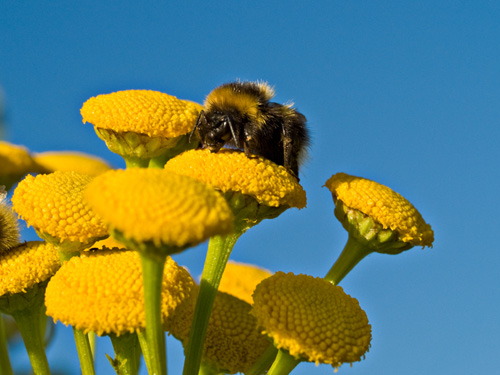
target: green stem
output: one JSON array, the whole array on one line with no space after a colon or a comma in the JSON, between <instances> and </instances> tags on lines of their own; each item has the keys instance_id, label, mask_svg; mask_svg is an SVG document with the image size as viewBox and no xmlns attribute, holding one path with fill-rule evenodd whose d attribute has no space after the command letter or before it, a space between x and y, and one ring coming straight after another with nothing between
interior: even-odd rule
<instances>
[{"instance_id":1,"label":"green stem","mask_svg":"<svg viewBox=\"0 0 500 375\"><path fill-rule=\"evenodd\" d=\"M252 366L244 375L258 375L265 374L266 372L272 364L276 357L278 350L275 346L271 344L256 362Z\"/></svg>"},{"instance_id":2,"label":"green stem","mask_svg":"<svg viewBox=\"0 0 500 375\"><path fill-rule=\"evenodd\" d=\"M127 333L119 336L114 335L110 335L115 354L115 358L113 361L113 366L117 374L118 375L137 375L139 370L140 360L141 353L138 338L136 333Z\"/></svg>"},{"instance_id":3,"label":"green stem","mask_svg":"<svg viewBox=\"0 0 500 375\"><path fill-rule=\"evenodd\" d=\"M211 312L223 272L232 250L236 242L244 231L239 230L234 233L224 236L215 236L210 239L207 254L201 279L199 293L196 305L187 346L185 350L186 354L183 373L185 375L197 375L200 367L202 352L207 328Z\"/></svg>"},{"instance_id":4,"label":"green stem","mask_svg":"<svg viewBox=\"0 0 500 375\"><path fill-rule=\"evenodd\" d=\"M161 298L163 273L166 257L166 255L153 251L140 251L143 274L144 292L146 327L145 334L148 348L148 352L143 354L150 356L146 363L150 363L151 368L148 368L150 375L167 375L166 358L166 348L165 335L162 323L161 308Z\"/></svg>"},{"instance_id":5,"label":"green stem","mask_svg":"<svg viewBox=\"0 0 500 375\"><path fill-rule=\"evenodd\" d=\"M296 359L292 356L285 350L279 350L276 359L266 375L288 375L301 361L300 359Z\"/></svg>"},{"instance_id":6,"label":"green stem","mask_svg":"<svg viewBox=\"0 0 500 375\"><path fill-rule=\"evenodd\" d=\"M342 252L332 267L324 278L324 279L329 281L336 285L365 257L373 251L355 239L354 236L349 235L347 242Z\"/></svg>"},{"instance_id":7,"label":"green stem","mask_svg":"<svg viewBox=\"0 0 500 375\"><path fill-rule=\"evenodd\" d=\"M13 373L11 365L7 348L7 337L5 329L4 318L0 313L0 375L13 375Z\"/></svg>"},{"instance_id":8,"label":"green stem","mask_svg":"<svg viewBox=\"0 0 500 375\"><path fill-rule=\"evenodd\" d=\"M95 371L94 366L92 352L88 338L88 336L81 330L73 328L73 331L79 359L82 372L82 375L95 375Z\"/></svg>"},{"instance_id":9,"label":"green stem","mask_svg":"<svg viewBox=\"0 0 500 375\"><path fill-rule=\"evenodd\" d=\"M142 158L127 156L122 156L124 159L126 164L126 168L147 168L150 160L149 158Z\"/></svg>"},{"instance_id":10,"label":"green stem","mask_svg":"<svg viewBox=\"0 0 500 375\"><path fill-rule=\"evenodd\" d=\"M21 334L35 375L50 375L50 371L43 343L43 338L41 330L41 320L46 320L45 311L45 306L42 304L34 304L34 305L26 309L14 311L12 315L16 323Z\"/></svg>"}]
</instances>

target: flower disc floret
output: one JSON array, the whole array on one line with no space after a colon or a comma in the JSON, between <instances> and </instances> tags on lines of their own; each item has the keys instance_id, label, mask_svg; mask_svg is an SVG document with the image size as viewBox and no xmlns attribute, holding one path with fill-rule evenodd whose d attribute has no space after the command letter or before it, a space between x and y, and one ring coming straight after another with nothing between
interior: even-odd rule
<instances>
[{"instance_id":1,"label":"flower disc floret","mask_svg":"<svg viewBox=\"0 0 500 375\"><path fill-rule=\"evenodd\" d=\"M262 280L272 275L271 272L255 265L229 261L225 268L218 290L232 295L250 304L253 303L252 295L255 288Z\"/></svg>"},{"instance_id":2,"label":"flower disc floret","mask_svg":"<svg viewBox=\"0 0 500 375\"><path fill-rule=\"evenodd\" d=\"M179 247L192 246L204 241L213 235L231 232L233 225L233 214L221 194L196 180L160 169L133 169L108 171L96 177L89 185L86 192L87 199L93 208L113 230L117 230L127 239L139 242L152 241L156 246L165 245Z\"/></svg>"},{"instance_id":3,"label":"flower disc floret","mask_svg":"<svg viewBox=\"0 0 500 375\"><path fill-rule=\"evenodd\" d=\"M343 289L323 279L305 275L296 275L289 273L277 272L276 274L262 281L257 287L254 293L253 313L257 318L258 324L263 328L265 333L273 339L276 347L288 350L292 356L318 364L323 363L339 366L343 363L351 363L360 360L369 349L371 338L371 329L365 312L361 309L357 300L344 293Z\"/></svg>"},{"instance_id":4,"label":"flower disc floret","mask_svg":"<svg viewBox=\"0 0 500 375\"><path fill-rule=\"evenodd\" d=\"M86 332L93 331L100 335L112 333L118 335L135 332L145 329L144 296L140 256L137 252L124 250L101 250L103 251L85 253L80 257L74 257L64 264L48 284L45 297L45 302L47 309L47 315L58 321ZM165 318L172 314L180 303L189 296L195 283L187 271L175 263L171 258L167 256L162 284L162 313Z\"/></svg>"},{"instance_id":5,"label":"flower disc floret","mask_svg":"<svg viewBox=\"0 0 500 375\"><path fill-rule=\"evenodd\" d=\"M165 165L165 169L192 177L205 183L223 192L233 191L252 196L261 204L273 207L278 207L284 205L301 209L306 206L306 194L302 187L297 180L286 168L261 157L248 157L242 152L234 150L223 150L213 153L205 149L187 151L172 159Z\"/></svg>"},{"instance_id":6,"label":"flower disc floret","mask_svg":"<svg viewBox=\"0 0 500 375\"><path fill-rule=\"evenodd\" d=\"M32 170L35 164L31 155L28 150L23 146L15 145L4 141L0 141L0 176L4 175L17 174L23 174L27 173Z\"/></svg>"},{"instance_id":7,"label":"flower disc floret","mask_svg":"<svg viewBox=\"0 0 500 375\"><path fill-rule=\"evenodd\" d=\"M151 137L160 137L173 138L191 131L202 106L193 102L178 99L174 96L152 90L126 90L92 97L85 102L81 110L84 123L88 122L99 128L108 129L118 132L133 132L147 135Z\"/></svg>"},{"instance_id":8,"label":"flower disc floret","mask_svg":"<svg viewBox=\"0 0 500 375\"><path fill-rule=\"evenodd\" d=\"M432 246L434 235L430 225L425 222L421 215L411 203L399 194L387 187L371 180L342 173L337 173L327 180L325 185L331 192L336 204L338 199L351 209L358 210L364 214L374 219L382 225L384 229L390 229L398 233L401 241L410 243L413 245L428 246Z\"/></svg>"},{"instance_id":9,"label":"flower disc floret","mask_svg":"<svg viewBox=\"0 0 500 375\"><path fill-rule=\"evenodd\" d=\"M93 176L71 172L56 172L50 174L33 176L29 175L19 183L13 194L12 201L14 210L27 222L28 226L33 226L40 234L47 234L61 241L71 241L84 243L91 242L97 238L107 236L107 229L103 222L98 218L83 198L83 191L91 180Z\"/></svg>"},{"instance_id":10,"label":"flower disc floret","mask_svg":"<svg viewBox=\"0 0 500 375\"><path fill-rule=\"evenodd\" d=\"M258 331L256 318L250 314L251 305L238 298L223 292L218 292L211 313L203 350L202 361L219 372L233 374L239 372L245 373L259 358L269 345L269 340ZM190 324L193 317L194 304L190 305L185 304L176 311L171 328L171 333L186 345L188 341Z\"/></svg>"},{"instance_id":11,"label":"flower disc floret","mask_svg":"<svg viewBox=\"0 0 500 375\"><path fill-rule=\"evenodd\" d=\"M57 251L54 245L40 241L30 241L17 246L5 252L0 254L0 296L22 293L36 284L43 282L50 278L60 267L60 263Z\"/></svg>"},{"instance_id":12,"label":"flower disc floret","mask_svg":"<svg viewBox=\"0 0 500 375\"><path fill-rule=\"evenodd\" d=\"M103 160L97 157L77 152L45 152L43 153L35 154L34 159L37 164L48 172L61 171L73 171L84 174L95 176L111 169L111 167Z\"/></svg>"}]
</instances>

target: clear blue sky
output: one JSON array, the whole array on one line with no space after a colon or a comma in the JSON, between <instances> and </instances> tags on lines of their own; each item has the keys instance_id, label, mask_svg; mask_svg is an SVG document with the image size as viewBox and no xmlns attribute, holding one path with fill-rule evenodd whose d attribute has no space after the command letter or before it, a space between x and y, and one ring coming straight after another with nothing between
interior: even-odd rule
<instances>
[{"instance_id":1,"label":"clear blue sky","mask_svg":"<svg viewBox=\"0 0 500 375\"><path fill-rule=\"evenodd\" d=\"M43 2L5 1L0 6L0 85L4 91L7 120L5 138L37 152L51 150L79 150L99 155L117 167L124 166L119 157L110 153L89 124L82 125L79 108L91 96L126 89L152 89L200 102L216 85L236 79L265 80L275 86L277 102L294 101L297 108L307 116L313 139L308 162L302 167L302 183L308 194L308 207L302 211L290 210L275 220L265 222L247 232L235 246L232 259L259 264L269 269L324 276L344 245L347 235L334 217L331 195L322 185L333 174L341 171L370 178L393 188L411 201L433 227L436 238L433 249L415 248L398 256L370 255L341 284L347 293L357 298L367 313L373 328L372 346L364 361L341 367L339 374L495 374L500 367L500 301L498 228L500 137L500 3L496 1L364 1L268 2L212 1L156 2L120 1ZM70 330L58 327L56 340L48 352L53 370L78 375ZM174 258L198 275L201 271L207 244ZM170 374L180 373L180 345L169 339ZM331 367L301 364L292 374L332 374ZM105 360L98 363L97 374L113 374ZM100 349L112 353L106 338L98 342ZM12 358L19 364L23 357Z\"/></svg>"}]
</instances>

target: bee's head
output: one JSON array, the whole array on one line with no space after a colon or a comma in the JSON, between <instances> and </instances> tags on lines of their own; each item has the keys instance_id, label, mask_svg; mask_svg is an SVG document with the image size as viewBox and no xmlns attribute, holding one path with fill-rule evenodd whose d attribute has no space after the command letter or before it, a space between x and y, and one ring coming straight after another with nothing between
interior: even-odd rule
<instances>
[{"instance_id":1,"label":"bee's head","mask_svg":"<svg viewBox=\"0 0 500 375\"><path fill-rule=\"evenodd\" d=\"M215 152L219 151L224 145L232 139L237 142L232 125L230 117L226 114L218 111L212 111L206 112L202 111L195 127L198 131L199 136L203 145L207 147L210 151Z\"/></svg>"}]
</instances>

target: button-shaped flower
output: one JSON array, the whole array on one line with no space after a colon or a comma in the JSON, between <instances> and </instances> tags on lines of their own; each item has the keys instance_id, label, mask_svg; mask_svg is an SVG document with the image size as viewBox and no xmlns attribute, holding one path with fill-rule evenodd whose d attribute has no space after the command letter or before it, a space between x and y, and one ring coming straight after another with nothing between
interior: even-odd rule
<instances>
[{"instance_id":1,"label":"button-shaped flower","mask_svg":"<svg viewBox=\"0 0 500 375\"><path fill-rule=\"evenodd\" d=\"M22 146L12 144L4 141L0 141L0 185L4 185L8 189L23 177L26 173L38 171L39 167L34 160L28 149Z\"/></svg>"},{"instance_id":2,"label":"button-shaped flower","mask_svg":"<svg viewBox=\"0 0 500 375\"><path fill-rule=\"evenodd\" d=\"M271 272L263 268L250 264L235 262L230 260L226 266L218 290L232 295L250 304L253 303L252 295L255 288L262 280L272 275Z\"/></svg>"},{"instance_id":3,"label":"button-shaped flower","mask_svg":"<svg viewBox=\"0 0 500 375\"><path fill-rule=\"evenodd\" d=\"M66 325L70 325L85 332L92 331L99 335L108 334L114 334L118 336L127 333L138 332L145 329L145 318L143 284L141 263L139 254L134 251L106 249L94 252L83 253L81 257L74 257L64 264L54 277L50 281L47 287L45 301L48 315ZM186 270L168 257L165 264L163 280L161 287L162 303L162 312L165 320L172 314L179 304L189 297L195 282Z\"/></svg>"},{"instance_id":4,"label":"button-shaped flower","mask_svg":"<svg viewBox=\"0 0 500 375\"><path fill-rule=\"evenodd\" d=\"M61 250L75 251L89 246L98 239L108 236L107 229L103 222L98 218L82 196L84 190L93 177L89 175L81 174L74 172L56 172L50 174L33 176L29 175L19 183L13 194L12 201L14 210L27 222L28 226L33 226L40 236L48 241L61 244Z\"/></svg>"},{"instance_id":5,"label":"button-shaped flower","mask_svg":"<svg viewBox=\"0 0 500 375\"><path fill-rule=\"evenodd\" d=\"M128 165L140 165L139 159L147 161L151 158L159 156L170 149L170 154L175 154L193 146L188 144L188 136L184 136L192 130L202 106L196 103L180 99L164 93L148 90L125 90L93 97L86 101L81 109L83 121L93 124L97 135L105 141L110 150L124 157Z\"/></svg>"},{"instance_id":6,"label":"button-shaped flower","mask_svg":"<svg viewBox=\"0 0 500 375\"><path fill-rule=\"evenodd\" d=\"M111 169L111 167L103 160L97 157L83 153L75 152L54 151L52 152L45 152L36 154L33 156L36 163L48 173L56 171L67 171L65 172L73 171L84 174L95 176Z\"/></svg>"},{"instance_id":7,"label":"button-shaped flower","mask_svg":"<svg viewBox=\"0 0 500 375\"><path fill-rule=\"evenodd\" d=\"M112 230L117 231L125 238L139 244L149 241L158 247L165 245L175 252L205 241L211 236L231 232L233 225L233 216L225 200L220 194L209 187L191 178L159 169L128 169L107 172L98 176L89 184L85 194L88 201L93 208Z\"/></svg>"},{"instance_id":8,"label":"button-shaped flower","mask_svg":"<svg viewBox=\"0 0 500 375\"><path fill-rule=\"evenodd\" d=\"M223 292L218 292L211 314L204 345L202 360L204 366L208 366L216 373L222 372L232 374L239 372L245 373L257 360L267 348L269 344L267 337L261 334L258 329L256 318L250 314L251 305L245 301ZM193 316L194 304L183 304L176 311L169 331L186 346L189 339L189 330Z\"/></svg>"},{"instance_id":9,"label":"button-shaped flower","mask_svg":"<svg viewBox=\"0 0 500 375\"><path fill-rule=\"evenodd\" d=\"M296 275L289 273L278 272L272 276L262 281L257 287L254 293L254 303L252 312L256 317L259 325L264 328L264 333L271 337L276 347L285 349L293 356L305 361L330 364L336 367L344 363L351 363L361 360L370 347L371 335L371 328L365 313L360 307L358 301L346 294L341 287L334 285L323 279L305 275Z\"/></svg>"},{"instance_id":10,"label":"button-shaped flower","mask_svg":"<svg viewBox=\"0 0 500 375\"><path fill-rule=\"evenodd\" d=\"M413 246L432 246L434 235L430 225L425 222L421 215L411 203L399 194L387 187L371 180L349 175L344 173L338 173L329 178L325 185L332 193L333 198L336 205L340 201L345 207L344 211L357 210L365 216L371 218L382 226L382 229L388 229L397 233L398 239ZM354 217L352 211L350 217ZM372 233L367 233L368 236Z\"/></svg>"}]
</instances>

